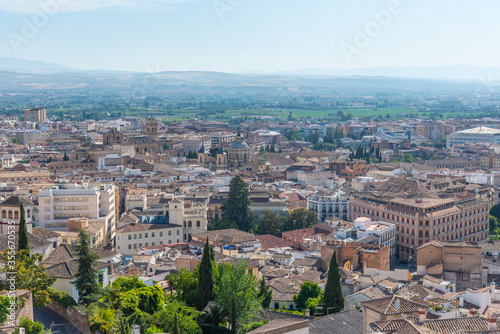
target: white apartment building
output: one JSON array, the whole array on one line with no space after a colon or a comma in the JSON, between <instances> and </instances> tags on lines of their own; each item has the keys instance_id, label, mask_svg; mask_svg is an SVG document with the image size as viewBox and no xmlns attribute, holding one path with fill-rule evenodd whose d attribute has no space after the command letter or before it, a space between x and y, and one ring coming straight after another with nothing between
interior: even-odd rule
<instances>
[{"instance_id":1,"label":"white apartment building","mask_svg":"<svg viewBox=\"0 0 500 334\"><path fill-rule=\"evenodd\" d=\"M83 184L83 185L70 184L66 185L58 185L39 192L39 226L51 230L68 231L68 219L78 217L84 217L88 218L90 222L104 222L106 238L106 245L114 246L116 225L115 208L115 186L110 184L94 185Z\"/></svg>"},{"instance_id":2,"label":"white apartment building","mask_svg":"<svg viewBox=\"0 0 500 334\"><path fill-rule=\"evenodd\" d=\"M344 191L339 190L334 193L320 191L308 197L307 201L307 205L308 209L316 212L318 219L323 220L326 218L334 216L340 218L345 216L349 217L349 196L345 195Z\"/></svg>"},{"instance_id":3,"label":"white apartment building","mask_svg":"<svg viewBox=\"0 0 500 334\"><path fill-rule=\"evenodd\" d=\"M151 246L183 242L183 227L179 225L169 224L159 224L133 223L121 227L116 230L116 251L123 254L137 254L137 248L145 246Z\"/></svg>"},{"instance_id":4,"label":"white apartment building","mask_svg":"<svg viewBox=\"0 0 500 334\"><path fill-rule=\"evenodd\" d=\"M379 244L386 246L390 246L391 250L391 257L395 255L395 236L396 228L394 224L388 222L380 221L373 221L367 217L359 217L354 221L355 225L355 229L357 229L357 238L358 240L367 236L374 235L379 237Z\"/></svg>"},{"instance_id":5,"label":"white apartment building","mask_svg":"<svg viewBox=\"0 0 500 334\"><path fill-rule=\"evenodd\" d=\"M500 130L486 127L476 127L476 128L459 131L451 134L447 135L447 149L455 145L462 145L468 143L483 143L500 144Z\"/></svg>"}]
</instances>

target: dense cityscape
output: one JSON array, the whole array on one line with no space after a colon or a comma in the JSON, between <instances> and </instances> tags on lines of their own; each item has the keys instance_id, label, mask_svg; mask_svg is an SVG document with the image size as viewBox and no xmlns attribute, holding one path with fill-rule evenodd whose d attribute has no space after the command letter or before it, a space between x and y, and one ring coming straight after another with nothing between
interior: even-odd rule
<instances>
[{"instance_id":1,"label":"dense cityscape","mask_svg":"<svg viewBox=\"0 0 500 334\"><path fill-rule=\"evenodd\" d=\"M500 334L500 159L500 39L499 2L375 0L344 1L246 0L3 0L0 9L0 334Z\"/></svg>"}]
</instances>

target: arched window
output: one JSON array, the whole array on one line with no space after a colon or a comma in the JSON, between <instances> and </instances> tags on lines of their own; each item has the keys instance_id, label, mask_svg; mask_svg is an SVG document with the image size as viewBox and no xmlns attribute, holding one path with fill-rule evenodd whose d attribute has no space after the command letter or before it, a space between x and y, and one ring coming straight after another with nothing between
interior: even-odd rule
<instances>
[{"instance_id":1,"label":"arched window","mask_svg":"<svg viewBox=\"0 0 500 334\"><path fill-rule=\"evenodd\" d=\"M200 221L197 221L196 223L196 227L198 227L198 229L201 225Z\"/></svg>"},{"instance_id":2,"label":"arched window","mask_svg":"<svg viewBox=\"0 0 500 334\"><path fill-rule=\"evenodd\" d=\"M2 218L7 218L7 214L6 210L3 210L2 213Z\"/></svg>"},{"instance_id":3,"label":"arched window","mask_svg":"<svg viewBox=\"0 0 500 334\"><path fill-rule=\"evenodd\" d=\"M191 228L192 226L192 222L190 221L188 221L188 227Z\"/></svg>"},{"instance_id":4,"label":"arched window","mask_svg":"<svg viewBox=\"0 0 500 334\"><path fill-rule=\"evenodd\" d=\"M184 221L184 227L186 227L186 221Z\"/></svg>"},{"instance_id":5,"label":"arched window","mask_svg":"<svg viewBox=\"0 0 500 334\"><path fill-rule=\"evenodd\" d=\"M27 213L26 217L29 218L31 217L31 212L29 208L27 211Z\"/></svg>"},{"instance_id":6,"label":"arched window","mask_svg":"<svg viewBox=\"0 0 500 334\"><path fill-rule=\"evenodd\" d=\"M20 212L16 211L14 213L14 219L19 219L19 213Z\"/></svg>"},{"instance_id":7,"label":"arched window","mask_svg":"<svg viewBox=\"0 0 500 334\"><path fill-rule=\"evenodd\" d=\"M8 219L12 219L12 212L10 209L8 212Z\"/></svg>"}]
</instances>

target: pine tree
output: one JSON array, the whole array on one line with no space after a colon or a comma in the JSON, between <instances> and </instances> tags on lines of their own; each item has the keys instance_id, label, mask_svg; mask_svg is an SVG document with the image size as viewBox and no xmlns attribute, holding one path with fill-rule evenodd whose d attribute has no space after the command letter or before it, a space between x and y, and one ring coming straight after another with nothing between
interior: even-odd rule
<instances>
[{"instance_id":1,"label":"pine tree","mask_svg":"<svg viewBox=\"0 0 500 334\"><path fill-rule=\"evenodd\" d=\"M23 250L27 250L29 254L29 246L28 231L26 223L25 213L24 208L21 197L19 197L20 205L20 213L19 228L18 247L18 251Z\"/></svg>"},{"instance_id":2,"label":"pine tree","mask_svg":"<svg viewBox=\"0 0 500 334\"><path fill-rule=\"evenodd\" d=\"M171 334L180 334L180 332L178 324L178 320L177 313L175 313L174 316L174 321L173 326L171 330Z\"/></svg>"},{"instance_id":3,"label":"pine tree","mask_svg":"<svg viewBox=\"0 0 500 334\"><path fill-rule=\"evenodd\" d=\"M198 292L199 299L198 310L203 310L210 301L213 300L214 294L214 283L213 270L212 263L210 258L211 254L209 242L207 238L203 253L202 259L199 267Z\"/></svg>"},{"instance_id":4,"label":"pine tree","mask_svg":"<svg viewBox=\"0 0 500 334\"><path fill-rule=\"evenodd\" d=\"M89 296L94 295L98 292L99 288L98 277L98 271L94 267L99 257L97 253L92 252L90 248L90 242L89 237L83 230L79 229L78 232L78 244L75 248L77 255L77 259L78 267L74 283L79 293L79 302L85 305L89 303Z\"/></svg>"},{"instance_id":5,"label":"pine tree","mask_svg":"<svg viewBox=\"0 0 500 334\"><path fill-rule=\"evenodd\" d=\"M336 251L334 251L330 263L328 274L327 282L324 293L325 309L325 314L336 313L341 311L344 306L344 298L341 285L341 281L340 272L336 255Z\"/></svg>"}]
</instances>

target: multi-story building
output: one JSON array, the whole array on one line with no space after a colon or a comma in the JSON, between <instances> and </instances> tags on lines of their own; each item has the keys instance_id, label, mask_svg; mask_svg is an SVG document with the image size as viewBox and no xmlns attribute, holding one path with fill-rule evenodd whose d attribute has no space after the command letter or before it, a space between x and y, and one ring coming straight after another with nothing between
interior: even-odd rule
<instances>
[{"instance_id":1,"label":"multi-story building","mask_svg":"<svg viewBox=\"0 0 500 334\"><path fill-rule=\"evenodd\" d=\"M168 205L168 209L169 223L183 227L183 235L181 235L181 240L185 242L190 241L193 234L201 233L207 231L207 211L208 199L201 201L178 199L172 199Z\"/></svg>"},{"instance_id":2,"label":"multi-story building","mask_svg":"<svg viewBox=\"0 0 500 334\"><path fill-rule=\"evenodd\" d=\"M456 127L454 125L441 122L426 121L416 125L416 134L430 139L436 141L437 141L456 131Z\"/></svg>"},{"instance_id":3,"label":"multi-story building","mask_svg":"<svg viewBox=\"0 0 500 334\"><path fill-rule=\"evenodd\" d=\"M188 152L192 151L193 152L198 152L203 145L207 151L211 146L212 141L210 137L200 137L198 138L183 139L182 144L183 151Z\"/></svg>"},{"instance_id":4,"label":"multi-story building","mask_svg":"<svg viewBox=\"0 0 500 334\"><path fill-rule=\"evenodd\" d=\"M55 186L39 192L39 223L41 227L52 230L68 231L68 222L69 218L82 217L88 218L90 223L95 222L103 222L105 230L105 244L109 247L114 246L116 218L115 215L115 186L110 184L94 185L82 184L84 185L63 185Z\"/></svg>"},{"instance_id":5,"label":"multi-story building","mask_svg":"<svg viewBox=\"0 0 500 334\"><path fill-rule=\"evenodd\" d=\"M116 248L117 252L125 254L137 254L136 248L147 246L152 246L166 244L178 243L183 241L183 227L180 225L170 224L157 224L137 223L133 223L121 227L116 230Z\"/></svg>"},{"instance_id":6,"label":"multi-story building","mask_svg":"<svg viewBox=\"0 0 500 334\"><path fill-rule=\"evenodd\" d=\"M21 133L23 134L20 137L20 144L26 145L30 142L35 141L44 141L48 138L50 137L50 133L36 130L32 130Z\"/></svg>"},{"instance_id":7,"label":"multi-story building","mask_svg":"<svg viewBox=\"0 0 500 334\"><path fill-rule=\"evenodd\" d=\"M459 131L451 134L447 135L447 149L455 145L462 145L468 143L481 143L500 144L500 130L486 127L476 127L476 128Z\"/></svg>"},{"instance_id":8,"label":"multi-story building","mask_svg":"<svg viewBox=\"0 0 500 334\"><path fill-rule=\"evenodd\" d=\"M24 110L25 123L26 122L43 123L47 121L46 112L45 108L34 108L32 109L28 109Z\"/></svg>"},{"instance_id":9,"label":"multi-story building","mask_svg":"<svg viewBox=\"0 0 500 334\"><path fill-rule=\"evenodd\" d=\"M345 177L348 181L352 181L354 178L362 176L366 176L366 173L368 169L366 161L362 160L355 160L351 165L346 167L346 168L341 170L341 176Z\"/></svg>"},{"instance_id":10,"label":"multi-story building","mask_svg":"<svg viewBox=\"0 0 500 334\"><path fill-rule=\"evenodd\" d=\"M333 193L322 191L317 192L307 198L307 205L308 209L317 213L318 219L323 220L329 217L335 216L336 217L346 219L349 215L349 196L345 195L345 193L340 190L336 191L338 192Z\"/></svg>"},{"instance_id":11,"label":"multi-story building","mask_svg":"<svg viewBox=\"0 0 500 334\"><path fill-rule=\"evenodd\" d=\"M473 241L482 241L488 239L489 219L489 208L490 202L481 199L477 199L475 195L460 191L456 185L453 189L453 181L447 189L443 180L434 188L430 185L415 181L405 183L404 180L399 180L397 184L387 181L391 184L384 187L383 191L359 193L351 196L349 204L352 220L361 217L369 217L375 220L387 221L396 225L396 257L402 260L416 259L418 247L425 243L433 240L452 241L456 240ZM414 186L421 190L413 191Z\"/></svg>"},{"instance_id":12,"label":"multi-story building","mask_svg":"<svg viewBox=\"0 0 500 334\"><path fill-rule=\"evenodd\" d=\"M391 223L383 221L373 221L367 217L359 217L354 221L357 232L357 236L358 240L373 235L378 237L377 241L380 245L385 246L389 246L391 249L390 255L393 257L395 253L395 244L396 226Z\"/></svg>"}]
</instances>

